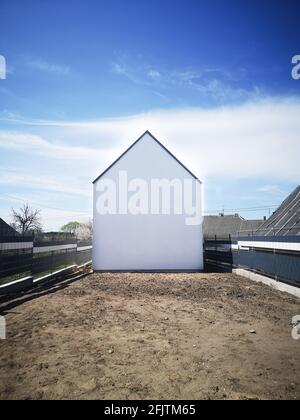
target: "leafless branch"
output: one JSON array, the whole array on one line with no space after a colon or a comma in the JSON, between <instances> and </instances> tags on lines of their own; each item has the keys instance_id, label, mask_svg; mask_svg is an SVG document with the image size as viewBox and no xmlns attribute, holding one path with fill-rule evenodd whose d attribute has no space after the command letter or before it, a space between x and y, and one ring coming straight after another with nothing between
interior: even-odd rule
<instances>
[{"instance_id":1,"label":"leafless branch","mask_svg":"<svg viewBox=\"0 0 300 420\"><path fill-rule=\"evenodd\" d=\"M23 235L27 234L27 233L41 230L41 225L40 220L41 216L41 211L38 209L32 209L28 204L24 204L19 210L12 209L13 224L19 232Z\"/></svg>"}]
</instances>

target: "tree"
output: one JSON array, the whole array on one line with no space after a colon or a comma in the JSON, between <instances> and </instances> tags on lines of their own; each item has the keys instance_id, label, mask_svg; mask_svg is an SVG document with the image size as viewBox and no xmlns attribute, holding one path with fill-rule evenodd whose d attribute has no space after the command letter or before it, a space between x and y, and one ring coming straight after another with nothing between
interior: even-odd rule
<instances>
[{"instance_id":1,"label":"tree","mask_svg":"<svg viewBox=\"0 0 300 420\"><path fill-rule=\"evenodd\" d=\"M90 240L92 237L93 227L92 220L89 219L87 222L79 223L81 222L73 221L68 223L61 227L60 231L67 233L73 234L77 238L81 240Z\"/></svg>"},{"instance_id":2,"label":"tree","mask_svg":"<svg viewBox=\"0 0 300 420\"><path fill-rule=\"evenodd\" d=\"M75 235L76 235L77 230L81 227L81 223L80 223L76 221L72 221L62 226L61 229L62 232L69 233Z\"/></svg>"},{"instance_id":3,"label":"tree","mask_svg":"<svg viewBox=\"0 0 300 420\"><path fill-rule=\"evenodd\" d=\"M87 222L81 223L79 228L77 229L76 234L77 238L81 240L91 240L93 235L93 224L91 219L90 218Z\"/></svg>"},{"instance_id":4,"label":"tree","mask_svg":"<svg viewBox=\"0 0 300 420\"><path fill-rule=\"evenodd\" d=\"M12 225L18 232L24 236L29 233L40 232L42 228L40 220L41 220L41 210L31 208L28 204L24 204L19 210L12 209L12 217L13 221Z\"/></svg>"}]
</instances>

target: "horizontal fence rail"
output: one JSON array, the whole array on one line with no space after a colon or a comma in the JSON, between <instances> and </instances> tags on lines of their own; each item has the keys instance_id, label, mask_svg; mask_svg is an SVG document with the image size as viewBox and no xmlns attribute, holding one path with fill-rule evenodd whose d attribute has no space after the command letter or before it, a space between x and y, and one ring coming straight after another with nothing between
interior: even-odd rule
<instances>
[{"instance_id":1,"label":"horizontal fence rail","mask_svg":"<svg viewBox=\"0 0 300 420\"><path fill-rule=\"evenodd\" d=\"M4 285L9 284L21 279L31 277L35 281L46 276L71 267L81 266L92 261L92 248L91 241L77 241L73 238L66 240L42 241L35 241L30 237L2 237L0 239L0 287Z\"/></svg>"},{"instance_id":2,"label":"horizontal fence rail","mask_svg":"<svg viewBox=\"0 0 300 420\"><path fill-rule=\"evenodd\" d=\"M297 222L294 226L286 227L272 227L253 229L248 229L242 230L237 233L237 237L252 236L259 235L260 237L262 236L266 237L276 236L280 237L284 236L288 237L289 236L300 236L299 227L298 223Z\"/></svg>"},{"instance_id":3,"label":"horizontal fence rail","mask_svg":"<svg viewBox=\"0 0 300 420\"><path fill-rule=\"evenodd\" d=\"M226 271L238 268L244 269L278 280L295 285L300 287L300 236L275 236L271 237L259 236L242 236L240 237L222 239L224 238L206 239L204 245L204 253L206 268L208 270L217 269Z\"/></svg>"}]
</instances>

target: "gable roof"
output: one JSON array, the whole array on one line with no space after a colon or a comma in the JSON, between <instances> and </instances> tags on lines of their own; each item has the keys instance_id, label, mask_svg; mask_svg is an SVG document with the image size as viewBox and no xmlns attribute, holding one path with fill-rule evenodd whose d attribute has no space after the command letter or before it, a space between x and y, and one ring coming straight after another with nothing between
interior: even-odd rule
<instances>
[{"instance_id":1,"label":"gable roof","mask_svg":"<svg viewBox=\"0 0 300 420\"><path fill-rule=\"evenodd\" d=\"M201 183L203 183L181 162L158 140L147 130L123 153L103 172L93 181L93 185L95 183L105 174L132 148L147 134L160 146L174 159L196 180Z\"/></svg>"},{"instance_id":2,"label":"gable roof","mask_svg":"<svg viewBox=\"0 0 300 420\"><path fill-rule=\"evenodd\" d=\"M0 219L0 235L3 236L19 236L18 232L9 225L1 218Z\"/></svg>"}]
</instances>

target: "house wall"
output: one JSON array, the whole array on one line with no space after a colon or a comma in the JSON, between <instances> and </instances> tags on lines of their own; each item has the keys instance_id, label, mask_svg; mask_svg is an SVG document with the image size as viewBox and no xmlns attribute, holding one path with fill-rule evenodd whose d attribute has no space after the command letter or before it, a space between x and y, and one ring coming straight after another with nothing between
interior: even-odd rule
<instances>
[{"instance_id":1,"label":"house wall","mask_svg":"<svg viewBox=\"0 0 300 420\"><path fill-rule=\"evenodd\" d=\"M97 211L97 200L101 194L98 190L100 183L107 179L111 179L118 183L119 171L128 171L128 181L135 178L145 179L148 183L154 178L172 180L176 178L182 180L187 179L192 180L194 188L199 182L186 170L166 151L154 140L147 134L134 146L94 184L93 268L100 271L123 270L203 270L203 244L202 225L186 225L187 214L132 215L132 214L99 215Z\"/></svg>"}]
</instances>

